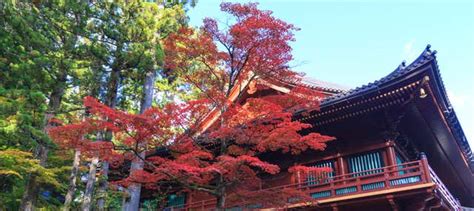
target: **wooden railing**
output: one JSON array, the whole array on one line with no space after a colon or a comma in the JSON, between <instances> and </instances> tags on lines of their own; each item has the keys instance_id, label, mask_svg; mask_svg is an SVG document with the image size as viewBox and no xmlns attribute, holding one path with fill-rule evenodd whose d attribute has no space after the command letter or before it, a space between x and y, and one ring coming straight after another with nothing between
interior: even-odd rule
<instances>
[{"instance_id":1,"label":"wooden railing","mask_svg":"<svg viewBox=\"0 0 474 211\"><path fill-rule=\"evenodd\" d=\"M461 206L459 202L453 196L449 191L444 184L439 178L430 166L429 168L430 174L433 182L437 185L437 189L445 201L447 201L452 210L457 210L455 211L461 210Z\"/></svg>"},{"instance_id":2,"label":"wooden railing","mask_svg":"<svg viewBox=\"0 0 474 211\"><path fill-rule=\"evenodd\" d=\"M425 158L420 160L409 162L397 165L383 167L360 172L352 173L325 178L316 181L303 179L309 176L301 173L298 177L301 180L291 184L268 188L261 190L276 192L289 188L294 188L303 191L316 200L352 195L382 190L391 189L418 184L428 183L433 181L441 193L454 209L459 208L459 204L449 192L444 185L430 168ZM216 204L216 199L214 199L192 202L180 207L176 206L166 208L166 210L212 210ZM249 208L248 205L240 206ZM267 207L260 204L259 207ZM236 207L235 204L229 207Z\"/></svg>"}]
</instances>

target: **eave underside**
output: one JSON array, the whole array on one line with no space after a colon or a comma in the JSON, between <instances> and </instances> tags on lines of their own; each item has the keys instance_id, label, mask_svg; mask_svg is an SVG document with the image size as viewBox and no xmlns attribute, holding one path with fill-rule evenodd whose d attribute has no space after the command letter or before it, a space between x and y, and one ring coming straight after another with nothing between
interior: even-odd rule
<instances>
[{"instance_id":1,"label":"eave underside","mask_svg":"<svg viewBox=\"0 0 474 211\"><path fill-rule=\"evenodd\" d=\"M441 169L448 164L451 171L445 171L444 180L455 180L450 182L449 187L458 190L456 195L463 196L465 203L472 206L474 201L473 194L474 167L471 149L466 140L455 114L448 101L433 52L426 54L426 50L414 63L404 68L399 68L388 76L379 81L343 94L339 94L324 101L319 112L314 112L308 116L299 116L301 120L312 124L319 131L331 131L331 127L338 127L345 122L356 122L361 118L376 114L383 115L390 113L395 113L394 118L402 118L405 113L412 113L402 124L409 125L416 131L417 124L408 124L417 120L427 128L419 137L419 145L424 146L423 143L429 143L422 149L437 154L430 157L436 157L437 167ZM416 108L420 115L414 115L409 107ZM326 135L339 136L330 133ZM457 178L451 179L450 175Z\"/></svg>"}]
</instances>

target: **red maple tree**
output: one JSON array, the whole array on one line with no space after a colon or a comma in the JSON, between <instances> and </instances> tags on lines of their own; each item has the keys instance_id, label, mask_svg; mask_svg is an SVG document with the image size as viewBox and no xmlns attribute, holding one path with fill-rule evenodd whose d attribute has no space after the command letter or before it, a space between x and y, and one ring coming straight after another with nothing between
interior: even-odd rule
<instances>
[{"instance_id":1,"label":"red maple tree","mask_svg":"<svg viewBox=\"0 0 474 211\"><path fill-rule=\"evenodd\" d=\"M271 151L298 154L308 149L323 150L328 142L334 138L315 133L301 134L302 130L310 128L312 126L292 119L295 112L303 110L307 112L318 108L321 94L298 85L302 75L289 69L289 63L292 59L290 42L294 40L294 31L298 29L292 25L274 17L270 11L260 11L255 3L245 4L221 3L221 10L233 16L234 23L221 29L216 20L207 18L199 32L185 27L166 40L166 66L184 77L202 92L202 97L210 99L212 110L207 118L195 132L199 134L200 140L191 142L206 143L205 147L195 144L189 149L184 150L165 161L161 160L156 164L162 168L177 170L171 174L191 183L185 186L191 189L198 186L200 190L215 196L217 200L217 208L226 207L226 196L244 196L248 199L265 198L260 192L258 197L248 193L259 185L259 173L276 174L279 170L278 165L260 160L259 155ZM256 89L264 90L276 85L280 92L265 96L249 97L246 92L254 93ZM178 168L184 163L192 163L192 168ZM306 170L319 170L315 168L305 168L297 167L291 169ZM280 200L273 200L274 204Z\"/></svg>"},{"instance_id":2,"label":"red maple tree","mask_svg":"<svg viewBox=\"0 0 474 211\"><path fill-rule=\"evenodd\" d=\"M294 26L272 16L272 12L259 10L256 4L244 4L222 3L220 9L234 17L235 23L224 29L219 29L216 19L205 19L203 27L197 31L185 27L165 41L167 69L201 91L198 100L181 103L172 103L162 108L152 108L141 114L130 114L109 108L92 98L86 98L84 103L92 115L80 123L54 128L51 132L53 139L62 144L88 146L89 150L101 150L108 153L102 153L102 159L107 159L119 166L123 160L132 159L137 156L144 160L145 168L116 183L125 186L133 182L142 184L147 188L158 188L164 182L175 184L183 190L204 192L215 197L217 201L216 208L222 209L236 203L262 203L281 206L287 202L288 197L298 198L305 197L293 189L289 190L267 191L261 190L261 175L278 173L280 169L277 163L262 160L260 155L270 152L298 154L309 149L314 150L324 150L327 142L334 139L314 132L301 132L310 129L310 124L300 122L294 118L294 112L318 110L321 94L315 91L298 85L302 75L289 69L289 63L292 59L290 42L294 40ZM94 137L97 131L112 131L114 137L112 142L107 143L88 141L88 137ZM328 171L322 168L295 166L289 170L302 171ZM141 152L158 148L163 150L153 156L140 157ZM277 87L278 92L273 91L269 94L255 94L264 93L271 88ZM268 196L272 196L272 200L268 202ZM94 143L93 149L89 146Z\"/></svg>"}]
</instances>

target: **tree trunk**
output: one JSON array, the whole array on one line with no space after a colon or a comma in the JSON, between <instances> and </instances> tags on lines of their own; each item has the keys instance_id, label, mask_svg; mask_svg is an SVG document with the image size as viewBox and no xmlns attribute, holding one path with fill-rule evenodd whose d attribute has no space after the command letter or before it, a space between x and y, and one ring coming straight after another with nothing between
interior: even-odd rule
<instances>
[{"instance_id":1,"label":"tree trunk","mask_svg":"<svg viewBox=\"0 0 474 211\"><path fill-rule=\"evenodd\" d=\"M219 195L217 196L216 197L217 201L216 208L217 211L225 211L225 206L226 201L225 188L221 188L223 189L219 191Z\"/></svg>"},{"instance_id":2,"label":"tree trunk","mask_svg":"<svg viewBox=\"0 0 474 211\"><path fill-rule=\"evenodd\" d=\"M140 113L143 113L144 111L152 106L154 91L154 86L156 75L156 71L152 71L147 73L143 86L143 99L141 104ZM130 198L129 200L125 200L125 202L123 205L123 210L130 211L139 210L141 190L141 184L137 183L133 183L128 187L128 191ZM132 162L130 170L130 176L134 172L138 170L143 170L144 164L143 160L139 158L135 158ZM140 152L139 156L143 158L145 157L145 151ZM142 143L141 147L147 144L146 143Z\"/></svg>"},{"instance_id":3,"label":"tree trunk","mask_svg":"<svg viewBox=\"0 0 474 211\"><path fill-rule=\"evenodd\" d=\"M117 103L117 95L119 86L120 72L121 71L117 64L120 64L120 61L117 61L115 66L112 69L111 75L109 80L107 93L105 101L105 104L111 108L115 108ZM108 182L109 165L108 161L102 161L101 169L102 169L101 175L101 179L99 185L97 193L99 195L97 202L98 210L105 210L105 199L107 194ZM105 141L111 141L111 135L110 131L107 131L104 138ZM117 50L118 52L121 48L119 46Z\"/></svg>"},{"instance_id":4,"label":"tree trunk","mask_svg":"<svg viewBox=\"0 0 474 211\"><path fill-rule=\"evenodd\" d=\"M143 98L141 104L140 113L144 113L144 111L152 106L153 101L154 89L156 74L157 74L156 71L151 71L146 74L146 77L143 86Z\"/></svg>"},{"instance_id":5,"label":"tree trunk","mask_svg":"<svg viewBox=\"0 0 474 211\"><path fill-rule=\"evenodd\" d=\"M216 186L218 187L217 192L217 197L216 195L217 200L216 209L218 211L225 211L226 190L226 187L223 185L224 181L224 177L221 173L218 178ZM219 143L221 144L220 149L219 155L224 155L227 149L227 143L225 139L224 139ZM221 109L220 122L221 126L225 124L223 115L226 111L228 106L224 105Z\"/></svg>"},{"instance_id":6,"label":"tree trunk","mask_svg":"<svg viewBox=\"0 0 474 211\"><path fill-rule=\"evenodd\" d=\"M139 210L139 206L141 191L141 184L137 183L132 183L128 188L129 200L125 200L123 205L123 209L122 210L128 211L132 211ZM135 158L132 162L130 170L130 174L131 174L137 170L142 170L143 168L143 162L140 158ZM141 152L140 154L141 158L145 156L145 152Z\"/></svg>"},{"instance_id":7,"label":"tree trunk","mask_svg":"<svg viewBox=\"0 0 474 211\"><path fill-rule=\"evenodd\" d=\"M36 201L40 189L38 186L37 180L35 175L30 174L26 185L25 191L22 198L22 201L20 206L20 210L25 211L30 211L34 210L34 205ZM37 149L36 156L40 161L40 166L45 166L47 161L48 149L47 147L43 145L39 145Z\"/></svg>"},{"instance_id":8,"label":"tree trunk","mask_svg":"<svg viewBox=\"0 0 474 211\"><path fill-rule=\"evenodd\" d=\"M46 135L48 129L53 126L49 124L49 121L59 109L61 104L62 98L64 94L64 89L66 81L67 75L65 72L61 72L57 77L58 83L53 89L49 97L48 112L45 116L44 120L44 124L43 131ZM25 191L23 195L20 207L21 210L33 210L38 195L40 190L40 186L39 188L36 176L32 174L30 174L27 179L27 183ZM45 167L47 163L48 153L49 152L48 143L43 142L38 144L35 155L35 158L39 159L39 162L41 166Z\"/></svg>"},{"instance_id":9,"label":"tree trunk","mask_svg":"<svg viewBox=\"0 0 474 211\"><path fill-rule=\"evenodd\" d=\"M37 189L35 189L33 188L37 186L35 177L34 176L30 176L28 181L27 182L24 194L22 198L22 201L20 206L20 210L25 211L31 211L34 209L34 205L33 202L35 201L36 197L35 197L38 193Z\"/></svg>"},{"instance_id":10,"label":"tree trunk","mask_svg":"<svg viewBox=\"0 0 474 211\"><path fill-rule=\"evenodd\" d=\"M74 157L73 164L70 177L69 180L69 184L67 193L65 199L64 207L63 209L64 211L68 211L70 208L71 203L74 197L74 195L76 188L77 175L79 170L80 161L80 157L81 153L80 149L76 149L75 152Z\"/></svg>"},{"instance_id":11,"label":"tree trunk","mask_svg":"<svg viewBox=\"0 0 474 211\"><path fill-rule=\"evenodd\" d=\"M98 154L92 158L89 171L88 178L84 195L83 200L82 209L83 211L87 211L91 210L92 201L92 197L94 189L94 185L96 178L96 171L99 160L99 158Z\"/></svg>"},{"instance_id":12,"label":"tree trunk","mask_svg":"<svg viewBox=\"0 0 474 211\"><path fill-rule=\"evenodd\" d=\"M102 211L105 210L105 199L107 195L108 178L109 168L109 163L106 161L102 161L101 164L101 171L99 183L98 192L98 198L97 202L98 210Z\"/></svg>"},{"instance_id":13,"label":"tree trunk","mask_svg":"<svg viewBox=\"0 0 474 211\"><path fill-rule=\"evenodd\" d=\"M72 207L70 207L73 200L76 189L77 184L76 184L79 171L80 164L81 158L81 151L78 147L75 151L72 169L71 170L71 175L69 179L68 191L66 195L65 200L63 211L68 211ZM98 90L96 89L92 89L90 93L90 96L98 96ZM86 109L84 116L87 117L90 115L90 112Z\"/></svg>"}]
</instances>

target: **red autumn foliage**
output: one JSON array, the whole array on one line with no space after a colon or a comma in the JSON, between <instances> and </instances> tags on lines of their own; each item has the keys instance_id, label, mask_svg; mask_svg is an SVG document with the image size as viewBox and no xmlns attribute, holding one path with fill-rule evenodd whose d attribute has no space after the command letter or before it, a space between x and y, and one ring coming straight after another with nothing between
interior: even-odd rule
<instances>
[{"instance_id":1,"label":"red autumn foliage","mask_svg":"<svg viewBox=\"0 0 474 211\"><path fill-rule=\"evenodd\" d=\"M217 207L222 208L234 203L252 203L261 202L271 205L283 206L289 197L301 200L308 198L293 188L274 190L261 190L261 176L280 173L279 164L262 160L261 155L268 152L298 154L307 150L324 150L327 142L334 139L314 132L302 133L303 130L310 131L311 125L294 119L294 112L318 110L321 93L297 85L302 75L291 71L288 64L292 59L290 42L294 40L293 33L297 28L272 16L271 12L259 10L256 4L239 4L223 3L220 8L234 17L236 23L223 30L219 29L217 21L205 18L204 25L199 32L185 27L177 33L169 36L165 42L167 68L201 91L198 100L181 103L172 103L162 108L152 108L141 114L131 114L110 108L89 97L83 100L91 115L79 123L54 128L51 132L52 138L61 145L67 147L80 147L89 152L104 151L101 158L111 161L118 166L124 159L132 160L143 151L159 149L159 152L145 158L145 170L132 172L130 176L114 183L125 186L131 183L141 183L147 188L160 189L160 185L171 184L185 190L205 192L216 197L218 202ZM270 88L270 83L290 91L275 92L271 95L253 97L246 97L247 85L254 82L258 85L253 88L262 91ZM114 137L107 145L94 141L97 133L103 131L110 131ZM289 171L328 171L320 168L296 166Z\"/></svg>"},{"instance_id":2,"label":"red autumn foliage","mask_svg":"<svg viewBox=\"0 0 474 211\"><path fill-rule=\"evenodd\" d=\"M233 16L235 22L226 28L219 28L217 20L205 18L203 27L198 31L183 27L180 32L170 36L165 42L166 58L165 64L200 90L202 97L211 100L211 116L202 123L200 138L187 146L193 149L174 154L170 162L179 162L181 156L190 157L188 153L213 152L202 159L198 155L190 162L184 162L187 166L168 176L185 181L184 188L197 186L199 190L216 196L220 208L225 206L225 193L230 192L235 196L257 189L260 184L259 174L276 174L280 170L277 164L273 164L260 160L259 155L270 151L297 154L309 149L322 151L326 146L326 142L334 138L315 133L301 134L302 130L309 130L312 125L293 120L294 112L317 110L322 94L297 85L302 75L289 69L289 63L292 59L290 42L295 40L293 32L298 28L274 17L270 11L259 10L256 4L244 4L222 3L221 10ZM271 85L289 88L286 92L254 98L245 97L245 90L252 81L258 84L251 89L269 89ZM163 171L170 168L164 163L160 165Z\"/></svg>"}]
</instances>

